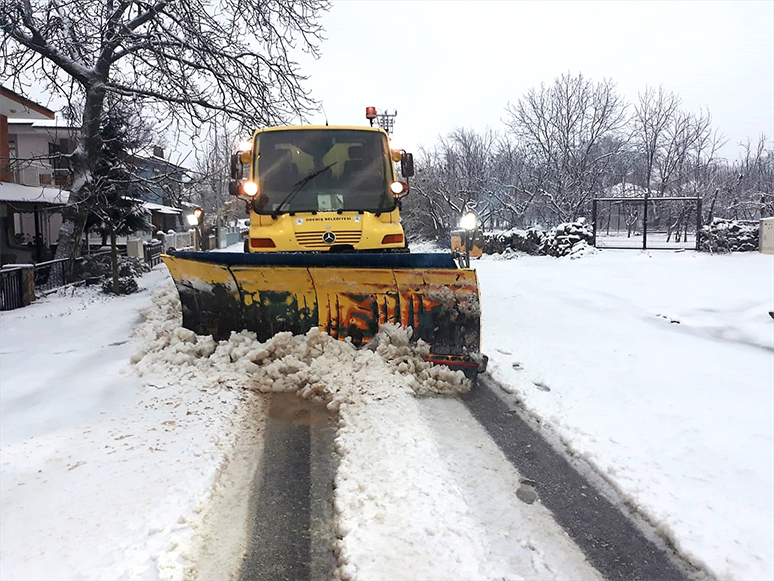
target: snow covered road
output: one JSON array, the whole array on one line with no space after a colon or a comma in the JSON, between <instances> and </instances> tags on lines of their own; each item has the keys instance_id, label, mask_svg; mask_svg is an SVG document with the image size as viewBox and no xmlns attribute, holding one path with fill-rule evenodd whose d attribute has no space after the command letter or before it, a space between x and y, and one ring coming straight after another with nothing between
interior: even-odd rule
<instances>
[{"instance_id":1,"label":"snow covered road","mask_svg":"<svg viewBox=\"0 0 774 581\"><path fill-rule=\"evenodd\" d=\"M474 419L472 403L460 401L455 378L427 368L405 347L400 330L390 330L377 351L358 350L315 332L299 338L283 334L261 345L245 333L219 343L180 329L179 306L163 265L140 281L148 290L130 297L108 299L92 288L67 291L0 317L0 579L192 578L235 577L249 541L250 484L262 458L269 396L257 392L297 392L304 397L323 398L338 416L335 508L337 575L343 579L532 579L617 577L575 543L540 474L513 466L504 450L521 445L521 435L493 443L491 418ZM574 260L529 257L476 261L483 297L483 338L492 376L512 393L500 395L512 405L520 405L555 445L585 464L591 476L604 478L617 499L631 505L688 559L722 579L774 578L774 328L767 312L774 307L774 260L760 255L715 256L608 251Z\"/></svg>"}]
</instances>

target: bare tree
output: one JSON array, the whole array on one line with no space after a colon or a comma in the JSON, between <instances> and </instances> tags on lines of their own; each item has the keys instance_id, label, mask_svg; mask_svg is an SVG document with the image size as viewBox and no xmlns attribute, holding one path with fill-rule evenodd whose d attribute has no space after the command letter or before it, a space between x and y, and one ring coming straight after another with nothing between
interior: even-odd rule
<instances>
[{"instance_id":1,"label":"bare tree","mask_svg":"<svg viewBox=\"0 0 774 581\"><path fill-rule=\"evenodd\" d=\"M644 92L638 95L639 99L635 106L633 119L634 123L634 140L641 151L645 161L645 180L644 186L650 195L653 178L653 174L658 162L658 156L663 147L669 125L677 111L681 101L675 94L666 92L660 85L657 90L648 86Z\"/></svg>"},{"instance_id":2,"label":"bare tree","mask_svg":"<svg viewBox=\"0 0 774 581\"><path fill-rule=\"evenodd\" d=\"M537 89L531 89L514 104L505 107L511 118L505 123L537 164L543 166L545 171L539 193L561 221L574 218L598 186L606 167L625 142L619 134L626 121L626 104L616 92L614 83L610 80L594 83L580 75L563 74L549 86L542 85Z\"/></svg>"},{"instance_id":3,"label":"bare tree","mask_svg":"<svg viewBox=\"0 0 774 581\"><path fill-rule=\"evenodd\" d=\"M0 26L7 38L2 45L4 72L19 84L22 72L33 70L49 91L84 103L79 141L71 159L74 176L70 205L60 233L57 257L76 256L86 217L86 192L101 152L100 120L107 94L139 99L173 121L206 123L217 111L253 127L285 121L308 110L312 104L291 53L299 48L316 55L321 32L317 19L328 6L327 0L215 0L207 3L194 0L84 0L75 3L63 0L4 0L0 6Z\"/></svg>"},{"instance_id":4,"label":"bare tree","mask_svg":"<svg viewBox=\"0 0 774 581\"><path fill-rule=\"evenodd\" d=\"M205 216L209 216L218 236L224 220L228 222L246 215L244 201L228 196L229 171L231 154L237 149L240 132L222 119L210 124L208 136L201 151L197 152L195 167L191 173L193 180L190 186L190 194L193 201L205 210Z\"/></svg>"},{"instance_id":5,"label":"bare tree","mask_svg":"<svg viewBox=\"0 0 774 581\"><path fill-rule=\"evenodd\" d=\"M449 230L457 226L466 209L476 209L481 220L488 220L492 210L491 195L493 180L492 165L496 135L489 129L480 134L466 128L456 128L447 137L439 139L439 144L431 151L420 149L417 165L417 175L412 184L412 190L416 195L406 199L406 214L410 229L425 236L436 237L448 234Z\"/></svg>"},{"instance_id":6,"label":"bare tree","mask_svg":"<svg viewBox=\"0 0 774 581\"><path fill-rule=\"evenodd\" d=\"M716 213L723 217L734 219L757 219L774 215L774 151L765 135L760 135L757 142L747 141L739 144L741 149L740 157L721 173L720 184L715 192L708 221L712 220Z\"/></svg>"}]
</instances>

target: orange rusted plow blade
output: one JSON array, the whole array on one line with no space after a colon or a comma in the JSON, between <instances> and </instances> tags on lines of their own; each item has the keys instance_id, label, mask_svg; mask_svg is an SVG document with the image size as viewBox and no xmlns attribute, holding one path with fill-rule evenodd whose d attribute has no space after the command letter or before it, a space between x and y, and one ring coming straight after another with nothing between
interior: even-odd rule
<instances>
[{"instance_id":1,"label":"orange rusted plow blade","mask_svg":"<svg viewBox=\"0 0 774 581\"><path fill-rule=\"evenodd\" d=\"M162 256L172 275L180 295L183 311L183 325L199 334L211 334L217 339L228 338L231 332L245 329L255 332L262 341L281 331L304 333L314 326L338 339L350 338L355 345L363 345L378 333L381 323L396 323L413 329L413 341L423 340L430 345L430 361L462 369L471 377L484 368L486 358L480 354L480 309L477 277L474 270L458 268L451 256L440 254L257 254L181 252Z\"/></svg>"}]
</instances>

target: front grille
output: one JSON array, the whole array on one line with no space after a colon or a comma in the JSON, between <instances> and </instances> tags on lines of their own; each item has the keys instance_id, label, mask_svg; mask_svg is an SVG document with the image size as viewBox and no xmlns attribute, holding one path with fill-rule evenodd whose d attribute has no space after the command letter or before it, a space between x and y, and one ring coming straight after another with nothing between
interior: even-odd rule
<instances>
[{"instance_id":1,"label":"front grille","mask_svg":"<svg viewBox=\"0 0 774 581\"><path fill-rule=\"evenodd\" d=\"M354 245L360 242L361 236L361 231L357 230L347 230L343 231L323 230L324 231L297 232L296 237L298 244L306 248L325 249L332 245L323 241L323 235L327 232L333 232L336 236L335 245L343 244Z\"/></svg>"}]
</instances>

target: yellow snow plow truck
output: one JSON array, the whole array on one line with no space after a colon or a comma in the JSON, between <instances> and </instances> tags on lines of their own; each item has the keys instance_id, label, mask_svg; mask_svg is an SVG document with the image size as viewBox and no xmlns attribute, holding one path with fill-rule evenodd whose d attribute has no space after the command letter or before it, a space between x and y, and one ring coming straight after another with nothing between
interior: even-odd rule
<instances>
[{"instance_id":1,"label":"yellow snow plow truck","mask_svg":"<svg viewBox=\"0 0 774 581\"><path fill-rule=\"evenodd\" d=\"M413 328L413 341L422 340L430 345L429 361L464 371L471 379L485 367L486 358L480 353L480 309L476 271L459 267L450 254L409 254L400 217L400 199L409 192L408 178L413 175L413 157L404 151L391 151L387 132L373 127L300 126L259 129L232 159L231 193L246 201L250 215L249 235L243 253L211 252L176 252L162 257L172 275L182 301L183 325L199 334L211 334L217 339L227 338L232 331L251 330L263 341L283 330L299 335L316 326L335 338L363 345L378 333L380 325L389 322ZM397 178L395 165L399 161L402 179Z\"/></svg>"}]
</instances>

